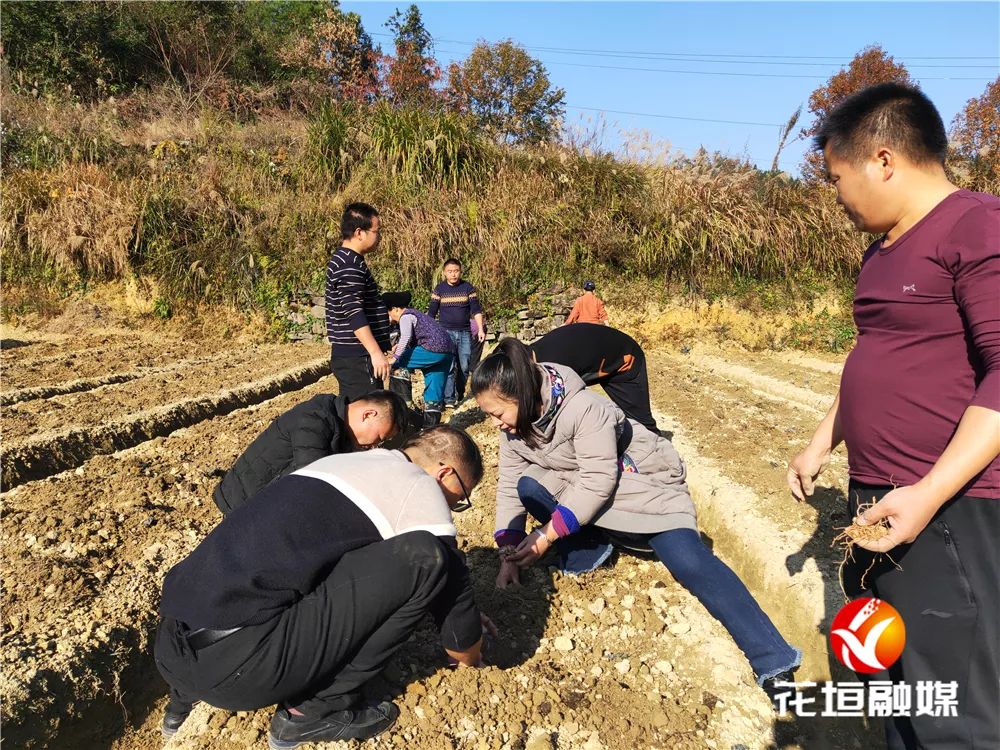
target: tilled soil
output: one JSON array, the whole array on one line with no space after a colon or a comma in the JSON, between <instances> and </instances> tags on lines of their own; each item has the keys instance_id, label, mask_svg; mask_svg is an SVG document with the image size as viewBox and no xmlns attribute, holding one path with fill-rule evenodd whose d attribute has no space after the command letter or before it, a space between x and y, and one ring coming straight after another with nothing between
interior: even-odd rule
<instances>
[{"instance_id":1,"label":"tilled soil","mask_svg":"<svg viewBox=\"0 0 1000 750\"><path fill-rule=\"evenodd\" d=\"M53 368L44 376L5 381L5 389L56 388L83 377L103 378L143 368L168 368L125 382L20 403L55 436L130 423L141 415L223 391L242 391L242 402L200 400L189 422L88 456L68 471L25 482L3 494L4 614L3 674L0 691L5 708L5 738L12 747L158 748L165 687L153 668L149 647L163 575L220 521L210 496L219 475L274 417L311 395L336 389L332 377L286 381L282 389L247 386L280 381L283 373L315 367L327 347L295 345L254 349L131 334L75 337L86 360L103 362L85 371ZM502 634L487 650L488 669L449 671L430 624L425 623L370 691L399 701L403 713L394 731L365 745L372 748L468 748L625 750L635 748L867 747L872 736L854 723L838 727L825 739L826 729L777 720L743 656L722 627L655 561L621 554L612 566L581 578L562 576L542 563L532 568L521 587L504 591L494 589L497 561L492 539L497 437L476 409L467 407L453 416L482 445L488 466L471 511L456 517L483 610L495 620ZM790 534L824 537L832 514L788 500L783 489L785 461L815 428L817 405L831 396L832 366L802 380L803 362L698 348L694 358L663 348L649 356L654 405L686 456L696 499L709 482L740 481L740 492L759 504L760 520ZM191 749L264 747L270 710L234 714L200 705L167 747ZM26 374L46 358L67 356L20 330L11 339L30 343L2 351L3 368ZM794 618L794 603L762 597L762 605L779 623ZM735 567L744 563L720 531L715 551ZM4 426L16 407L4 407ZM22 444L33 438L22 428Z\"/></svg>"}]
</instances>

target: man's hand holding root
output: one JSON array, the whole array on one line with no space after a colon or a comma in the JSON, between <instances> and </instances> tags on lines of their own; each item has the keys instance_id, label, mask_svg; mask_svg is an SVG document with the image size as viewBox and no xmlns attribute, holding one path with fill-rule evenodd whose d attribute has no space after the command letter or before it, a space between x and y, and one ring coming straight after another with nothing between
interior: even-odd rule
<instances>
[{"instance_id":1,"label":"man's hand holding root","mask_svg":"<svg viewBox=\"0 0 1000 750\"><path fill-rule=\"evenodd\" d=\"M885 518L889 526L889 532L880 538L872 540L857 539L854 543L863 548L873 552L886 553L898 545L912 543L931 521L942 504L917 485L898 488L888 493L878 502L857 516L855 523L860 526L870 526Z\"/></svg>"}]
</instances>

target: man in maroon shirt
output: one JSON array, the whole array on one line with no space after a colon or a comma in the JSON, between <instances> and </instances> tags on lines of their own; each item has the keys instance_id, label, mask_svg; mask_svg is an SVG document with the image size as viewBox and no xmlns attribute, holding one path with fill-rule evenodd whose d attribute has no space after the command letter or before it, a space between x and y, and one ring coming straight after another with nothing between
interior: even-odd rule
<instances>
[{"instance_id":1,"label":"man in maroon shirt","mask_svg":"<svg viewBox=\"0 0 1000 750\"><path fill-rule=\"evenodd\" d=\"M806 448L789 463L788 482L797 499L812 494L815 480L842 439L849 455L851 513L873 500L877 503L857 518L862 525L886 519L891 531L876 542L862 543L843 581L853 596L866 587L899 610L906 628L906 644L900 661L876 678L908 682L932 681L957 682L957 717L917 715L887 719L887 744L892 748L1000 748L1000 628L1000 565L997 548L1000 513L1000 198L959 189L948 180L944 169L947 141L943 123L932 103L917 88L883 83L846 98L822 123L816 139L841 204L858 230L882 235L865 252L853 304L858 340L844 367L839 394Z\"/></svg>"}]
</instances>

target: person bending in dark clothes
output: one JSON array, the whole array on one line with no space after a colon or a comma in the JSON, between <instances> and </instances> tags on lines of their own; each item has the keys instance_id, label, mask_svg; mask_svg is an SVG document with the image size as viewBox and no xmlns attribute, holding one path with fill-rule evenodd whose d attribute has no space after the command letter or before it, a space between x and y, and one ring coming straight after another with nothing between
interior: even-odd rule
<instances>
[{"instance_id":1,"label":"person bending in dark clothes","mask_svg":"<svg viewBox=\"0 0 1000 750\"><path fill-rule=\"evenodd\" d=\"M229 711L255 710L277 704L268 735L270 750L290 750L303 743L368 739L390 728L400 713L393 702L365 703L361 691L414 632L427 612L435 618L447 656L459 665L480 667L483 632L497 633L491 622L476 607L469 571L457 544L452 512L471 508L469 493L483 477L482 456L472 439L461 430L445 425L419 433L399 451L381 449L329 456L274 481L225 518L164 580L154 652L156 665L171 690L161 730L168 737L177 732L198 700Z\"/></svg>"},{"instance_id":2,"label":"person bending in dark clothes","mask_svg":"<svg viewBox=\"0 0 1000 750\"><path fill-rule=\"evenodd\" d=\"M630 418L635 420L654 433L659 432L651 412L645 354L637 342L625 333L605 325L590 323L576 323L556 328L529 345L536 361L555 363L570 367L581 377L586 385L600 384L610 399Z\"/></svg>"},{"instance_id":3,"label":"person bending in dark clothes","mask_svg":"<svg viewBox=\"0 0 1000 750\"><path fill-rule=\"evenodd\" d=\"M290 473L322 457L377 447L403 432L407 427L408 410L401 397L388 391L374 391L356 401L332 394L321 394L299 404L277 417L247 448L237 459L213 492L213 499L224 516L243 504L258 491L275 479Z\"/></svg>"}]
</instances>

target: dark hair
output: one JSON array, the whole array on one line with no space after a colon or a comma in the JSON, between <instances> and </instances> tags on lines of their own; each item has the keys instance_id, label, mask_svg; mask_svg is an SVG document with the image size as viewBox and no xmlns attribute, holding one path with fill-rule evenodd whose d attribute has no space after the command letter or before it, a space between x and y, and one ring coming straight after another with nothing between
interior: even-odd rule
<instances>
[{"instance_id":1,"label":"dark hair","mask_svg":"<svg viewBox=\"0 0 1000 750\"><path fill-rule=\"evenodd\" d=\"M408 426L408 408L404 400L399 394L386 390L375 390L355 400L359 402L365 402L379 407L384 413L387 418L391 420L393 429L393 435L397 435L405 431Z\"/></svg>"},{"instance_id":2,"label":"dark hair","mask_svg":"<svg viewBox=\"0 0 1000 750\"><path fill-rule=\"evenodd\" d=\"M404 309L410 307L412 300L412 292L405 291L383 292L382 297L383 303L388 310L399 307Z\"/></svg>"},{"instance_id":3,"label":"dark hair","mask_svg":"<svg viewBox=\"0 0 1000 750\"><path fill-rule=\"evenodd\" d=\"M948 147L947 135L940 114L927 96L916 87L897 83L884 83L866 88L844 99L824 118L814 139L814 145L819 150L829 149L839 156L857 163L869 156L879 147L890 146L916 164L944 164Z\"/></svg>"},{"instance_id":4,"label":"dark hair","mask_svg":"<svg viewBox=\"0 0 1000 750\"><path fill-rule=\"evenodd\" d=\"M480 449L473 439L464 431L453 426L445 424L436 426L422 431L407 440L402 449L416 448L428 456L447 463L460 472L470 492L482 479L484 471Z\"/></svg>"},{"instance_id":5,"label":"dark hair","mask_svg":"<svg viewBox=\"0 0 1000 750\"><path fill-rule=\"evenodd\" d=\"M489 390L494 390L504 398L516 401L518 408L517 422L515 426L518 436L531 448L538 448L540 436L532 424L540 417L542 403L541 394L542 381L541 374L528 347L513 337L509 337L502 340L491 354L482 360L472 374L470 389L473 396Z\"/></svg>"},{"instance_id":6,"label":"dark hair","mask_svg":"<svg viewBox=\"0 0 1000 750\"><path fill-rule=\"evenodd\" d=\"M458 259L454 257L450 257L446 259L442 265L442 269L450 265L457 265L461 269L463 266L462 262Z\"/></svg>"},{"instance_id":7,"label":"dark hair","mask_svg":"<svg viewBox=\"0 0 1000 750\"><path fill-rule=\"evenodd\" d=\"M353 237L357 229L366 230L371 230L373 219L379 215L378 211L373 207L365 203L359 202L355 202L347 205L344 210L341 222L341 240L347 240Z\"/></svg>"}]
</instances>

